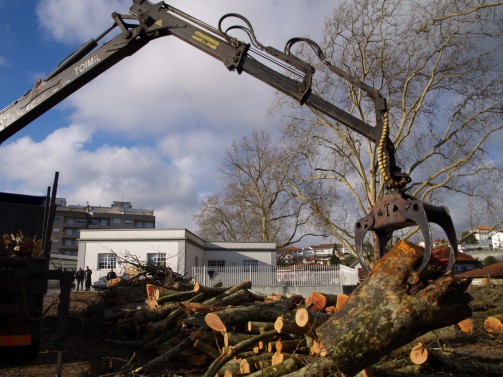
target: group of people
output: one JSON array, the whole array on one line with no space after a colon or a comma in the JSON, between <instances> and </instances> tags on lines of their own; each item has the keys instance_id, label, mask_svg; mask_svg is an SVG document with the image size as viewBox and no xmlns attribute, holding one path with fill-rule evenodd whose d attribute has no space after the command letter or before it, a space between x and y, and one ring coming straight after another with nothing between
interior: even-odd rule
<instances>
[{"instance_id":1,"label":"group of people","mask_svg":"<svg viewBox=\"0 0 503 377\"><path fill-rule=\"evenodd\" d=\"M92 284L92 271L87 265L85 270L84 271L82 267L79 268L75 274L75 277L77 282L76 291L83 290L84 283L85 281L85 290L89 292Z\"/></svg>"}]
</instances>

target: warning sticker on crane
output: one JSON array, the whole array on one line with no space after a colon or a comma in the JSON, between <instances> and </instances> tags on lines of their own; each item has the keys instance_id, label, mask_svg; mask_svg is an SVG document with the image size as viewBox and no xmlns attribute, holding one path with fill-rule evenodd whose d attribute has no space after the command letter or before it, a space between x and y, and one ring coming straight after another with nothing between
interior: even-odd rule
<instances>
[{"instance_id":1,"label":"warning sticker on crane","mask_svg":"<svg viewBox=\"0 0 503 377\"><path fill-rule=\"evenodd\" d=\"M200 31L196 31L192 36L192 38L203 44L208 47L215 50L220 44L220 42L206 35Z\"/></svg>"}]
</instances>

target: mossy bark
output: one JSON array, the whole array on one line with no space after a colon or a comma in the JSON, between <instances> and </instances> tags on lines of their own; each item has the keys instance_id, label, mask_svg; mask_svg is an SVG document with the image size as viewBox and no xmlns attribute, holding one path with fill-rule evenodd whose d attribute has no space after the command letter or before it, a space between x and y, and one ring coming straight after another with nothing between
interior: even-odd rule
<instances>
[{"instance_id":1,"label":"mossy bark","mask_svg":"<svg viewBox=\"0 0 503 377\"><path fill-rule=\"evenodd\" d=\"M425 271L420 277L415 270L420 265L422 258L422 249L406 241L400 241L375 265L368 277L349 297L344 308L335 314L317 329L317 334L329 358L331 358L339 370L348 375L352 375L373 364L386 354L429 331L457 323L471 315L470 296L465 292L471 281L456 279L452 272Z\"/></svg>"}]
</instances>

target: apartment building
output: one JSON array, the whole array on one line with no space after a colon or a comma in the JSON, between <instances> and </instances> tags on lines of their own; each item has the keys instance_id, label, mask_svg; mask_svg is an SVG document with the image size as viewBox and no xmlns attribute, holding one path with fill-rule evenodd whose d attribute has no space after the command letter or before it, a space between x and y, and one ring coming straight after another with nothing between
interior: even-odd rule
<instances>
[{"instance_id":1,"label":"apartment building","mask_svg":"<svg viewBox=\"0 0 503 377\"><path fill-rule=\"evenodd\" d=\"M134 209L131 202L115 201L108 207L87 205L68 205L65 198L58 198L52 236L51 259L51 268L60 268L75 269L77 265L78 245L78 240L81 229L155 229L155 218L153 209Z\"/></svg>"}]
</instances>

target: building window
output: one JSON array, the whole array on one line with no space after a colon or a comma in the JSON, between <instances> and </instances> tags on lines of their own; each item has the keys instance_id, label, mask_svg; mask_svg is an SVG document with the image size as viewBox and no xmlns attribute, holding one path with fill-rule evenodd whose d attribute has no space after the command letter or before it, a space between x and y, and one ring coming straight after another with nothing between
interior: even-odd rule
<instances>
[{"instance_id":1,"label":"building window","mask_svg":"<svg viewBox=\"0 0 503 377\"><path fill-rule=\"evenodd\" d=\"M251 266L253 267L257 267L258 265L258 261L256 260L243 260L243 266L247 267Z\"/></svg>"},{"instance_id":2,"label":"building window","mask_svg":"<svg viewBox=\"0 0 503 377\"><path fill-rule=\"evenodd\" d=\"M58 228L53 228L53 233L59 233L60 231L60 229Z\"/></svg>"},{"instance_id":3,"label":"building window","mask_svg":"<svg viewBox=\"0 0 503 377\"><path fill-rule=\"evenodd\" d=\"M154 227L154 223L150 222L145 222L144 224L144 228L151 229L155 228Z\"/></svg>"},{"instance_id":4,"label":"building window","mask_svg":"<svg viewBox=\"0 0 503 377\"><path fill-rule=\"evenodd\" d=\"M72 218L67 218L66 221L66 223L71 225L72 224L74 223L74 219Z\"/></svg>"},{"instance_id":5,"label":"building window","mask_svg":"<svg viewBox=\"0 0 503 377\"><path fill-rule=\"evenodd\" d=\"M128 225L132 224L131 223L131 221L129 220L125 220L125 224Z\"/></svg>"},{"instance_id":6,"label":"building window","mask_svg":"<svg viewBox=\"0 0 503 377\"><path fill-rule=\"evenodd\" d=\"M99 253L98 256L98 269L102 270L103 269L108 270L114 268L116 268L116 257L114 253Z\"/></svg>"},{"instance_id":7,"label":"building window","mask_svg":"<svg viewBox=\"0 0 503 377\"><path fill-rule=\"evenodd\" d=\"M199 266L199 257L197 256L195 256L195 260L194 264L196 267Z\"/></svg>"},{"instance_id":8,"label":"building window","mask_svg":"<svg viewBox=\"0 0 503 377\"><path fill-rule=\"evenodd\" d=\"M121 219L119 218L114 218L113 221L114 224L121 224Z\"/></svg>"},{"instance_id":9,"label":"building window","mask_svg":"<svg viewBox=\"0 0 503 377\"><path fill-rule=\"evenodd\" d=\"M76 222L76 224L81 225L86 225L86 220L84 219L77 219Z\"/></svg>"},{"instance_id":10,"label":"building window","mask_svg":"<svg viewBox=\"0 0 503 377\"><path fill-rule=\"evenodd\" d=\"M135 227L138 228L143 228L143 222L141 221L135 221Z\"/></svg>"},{"instance_id":11,"label":"building window","mask_svg":"<svg viewBox=\"0 0 503 377\"><path fill-rule=\"evenodd\" d=\"M165 253L147 253L147 263L150 265L166 265L167 254Z\"/></svg>"},{"instance_id":12,"label":"building window","mask_svg":"<svg viewBox=\"0 0 503 377\"><path fill-rule=\"evenodd\" d=\"M54 218L54 222L60 222L61 221L61 217L59 216L55 216Z\"/></svg>"},{"instance_id":13,"label":"building window","mask_svg":"<svg viewBox=\"0 0 503 377\"><path fill-rule=\"evenodd\" d=\"M208 260L208 267L225 267L225 260Z\"/></svg>"}]
</instances>

